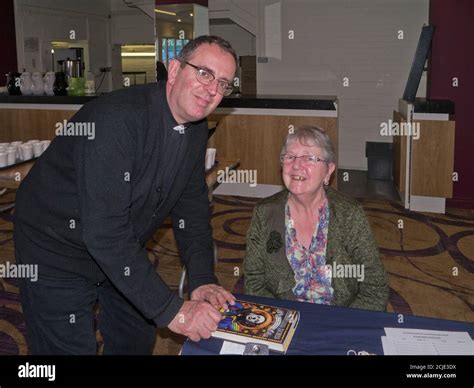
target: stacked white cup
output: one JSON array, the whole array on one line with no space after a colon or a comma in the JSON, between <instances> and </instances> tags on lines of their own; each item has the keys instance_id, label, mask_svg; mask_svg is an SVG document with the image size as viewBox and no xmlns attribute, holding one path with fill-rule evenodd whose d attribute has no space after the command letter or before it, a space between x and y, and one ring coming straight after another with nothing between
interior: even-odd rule
<instances>
[{"instance_id":1,"label":"stacked white cup","mask_svg":"<svg viewBox=\"0 0 474 388\"><path fill-rule=\"evenodd\" d=\"M42 145L42 152L46 151L46 150L49 146L51 142L50 140L44 140L40 142Z\"/></svg>"},{"instance_id":2,"label":"stacked white cup","mask_svg":"<svg viewBox=\"0 0 474 388\"><path fill-rule=\"evenodd\" d=\"M9 143L0 143L0 168L10 166L20 161L25 161L33 158L41 156L44 151L48 148L51 142L50 140L44 140L42 141L34 139L36 140L30 140L24 143L21 141L16 141Z\"/></svg>"},{"instance_id":3,"label":"stacked white cup","mask_svg":"<svg viewBox=\"0 0 474 388\"><path fill-rule=\"evenodd\" d=\"M17 159L17 151L18 153L17 147L13 147L9 146L11 147L7 147L5 152L7 153L7 165L9 166L15 164Z\"/></svg>"},{"instance_id":4,"label":"stacked white cup","mask_svg":"<svg viewBox=\"0 0 474 388\"><path fill-rule=\"evenodd\" d=\"M25 161L31 159L33 156L33 146L30 144L26 143L21 145L20 146L20 156L21 160Z\"/></svg>"},{"instance_id":5,"label":"stacked white cup","mask_svg":"<svg viewBox=\"0 0 474 388\"><path fill-rule=\"evenodd\" d=\"M0 168L8 166L7 165L8 159L8 155L5 149L0 149Z\"/></svg>"}]
</instances>

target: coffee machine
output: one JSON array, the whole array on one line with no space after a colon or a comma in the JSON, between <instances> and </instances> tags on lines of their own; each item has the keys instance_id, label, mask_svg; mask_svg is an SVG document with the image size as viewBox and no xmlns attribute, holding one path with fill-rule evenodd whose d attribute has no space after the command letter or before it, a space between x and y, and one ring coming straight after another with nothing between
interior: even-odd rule
<instances>
[{"instance_id":1,"label":"coffee machine","mask_svg":"<svg viewBox=\"0 0 474 388\"><path fill-rule=\"evenodd\" d=\"M85 85L84 70L85 66L83 58L83 48L69 48L67 49L55 49L55 54L56 58L60 58L57 62L57 71L65 73L68 85L68 95L85 95Z\"/></svg>"}]
</instances>

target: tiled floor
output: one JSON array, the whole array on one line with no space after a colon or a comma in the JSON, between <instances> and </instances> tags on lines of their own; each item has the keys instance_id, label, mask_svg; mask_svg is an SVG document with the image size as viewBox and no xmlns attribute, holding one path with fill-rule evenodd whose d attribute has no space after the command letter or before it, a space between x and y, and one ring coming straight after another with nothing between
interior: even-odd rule
<instances>
[{"instance_id":1,"label":"tiled floor","mask_svg":"<svg viewBox=\"0 0 474 388\"><path fill-rule=\"evenodd\" d=\"M367 171L351 170L341 170L338 171L338 190L352 197L368 199L374 200L379 199L384 200L400 201L400 198L398 194L393 181L389 180L383 180L367 179Z\"/></svg>"},{"instance_id":2,"label":"tiled floor","mask_svg":"<svg viewBox=\"0 0 474 388\"><path fill-rule=\"evenodd\" d=\"M338 171L338 190L352 197L357 198L377 200L378 199L384 200L401 201L398 194L393 181L389 180L376 180L367 178L367 171L351 170L341 170ZM267 197L283 189L283 186L262 184L258 184L254 187L249 186L249 184L239 183L223 183L214 190L214 195L227 195L248 197L257 198L262 198Z\"/></svg>"}]
</instances>

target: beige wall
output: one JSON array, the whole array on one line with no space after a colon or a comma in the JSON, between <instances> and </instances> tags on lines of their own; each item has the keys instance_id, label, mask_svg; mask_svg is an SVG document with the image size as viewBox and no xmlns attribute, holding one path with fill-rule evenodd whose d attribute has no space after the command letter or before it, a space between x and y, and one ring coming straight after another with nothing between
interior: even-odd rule
<instances>
[{"instance_id":1,"label":"beige wall","mask_svg":"<svg viewBox=\"0 0 474 388\"><path fill-rule=\"evenodd\" d=\"M255 55L256 51L256 40L254 36L236 24L223 24L219 25L209 25L210 34L219 36L228 41L232 46L235 50L238 56L251 55Z\"/></svg>"},{"instance_id":2,"label":"beige wall","mask_svg":"<svg viewBox=\"0 0 474 388\"><path fill-rule=\"evenodd\" d=\"M259 0L257 35L257 57L268 57L268 63L257 63L257 92L265 94L337 95L339 99L339 167L366 170L365 141L379 141L392 142L391 137L380 137L380 124L392 118L392 112L398 105L398 99L402 96L423 24L428 22L428 0L263 0ZM349 77L349 87L343 87L343 77ZM398 30L403 30L404 40L398 40ZM289 30L294 30L294 39L289 39ZM425 88L422 84L419 90L423 93Z\"/></svg>"}]
</instances>

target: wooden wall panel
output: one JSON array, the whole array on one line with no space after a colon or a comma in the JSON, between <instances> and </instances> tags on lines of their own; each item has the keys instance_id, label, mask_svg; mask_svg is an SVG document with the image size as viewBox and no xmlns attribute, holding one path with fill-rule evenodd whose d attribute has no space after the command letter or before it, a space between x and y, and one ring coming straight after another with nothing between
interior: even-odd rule
<instances>
[{"instance_id":1,"label":"wooden wall panel","mask_svg":"<svg viewBox=\"0 0 474 388\"><path fill-rule=\"evenodd\" d=\"M455 121L437 121L423 120L415 123L420 123L420 139L412 141L412 170L411 191L412 195L452 198L453 194L453 184L452 177L454 166Z\"/></svg>"},{"instance_id":2,"label":"wooden wall panel","mask_svg":"<svg viewBox=\"0 0 474 388\"><path fill-rule=\"evenodd\" d=\"M337 131L337 118L315 117L274 116L214 114L209 116L208 120L218 122L217 129L210 139L208 145L217 149L217 158L234 159L241 159L239 169L248 169L257 170L257 182L263 184L269 184L282 185L281 174L281 168L279 159L280 151L286 137L290 125L298 126L303 125L315 125L327 131L337 151L338 138ZM331 182L332 187L337 188L337 177L335 173Z\"/></svg>"},{"instance_id":3,"label":"wooden wall panel","mask_svg":"<svg viewBox=\"0 0 474 388\"><path fill-rule=\"evenodd\" d=\"M407 137L401 136L393 136L393 176L395 185L400 193L405 191L406 171L406 145ZM401 124L402 123L406 122L405 118L398 112L394 110L393 115L393 121Z\"/></svg>"},{"instance_id":4,"label":"wooden wall panel","mask_svg":"<svg viewBox=\"0 0 474 388\"><path fill-rule=\"evenodd\" d=\"M34 139L43 140L52 140L55 135L55 124L71 118L77 111L55 110L27 109L0 109L0 142L8 142L20 140L25 141Z\"/></svg>"},{"instance_id":5,"label":"wooden wall panel","mask_svg":"<svg viewBox=\"0 0 474 388\"><path fill-rule=\"evenodd\" d=\"M337 125L337 118L315 117L280 116L212 114L208 117L208 121L217 121L218 125L216 130L209 140L208 146L217 148L217 159L222 158L230 160L241 159L240 169L257 170L257 182L263 184L283 184L281 178L281 168L279 160L279 155L290 125L315 125L327 131L337 151L338 140ZM54 138L56 123L69 119L74 115L75 111L22 109L0 109L0 142L9 142L18 140L25 141L33 139L50 140ZM337 188L337 177L334 173L331 182L332 187Z\"/></svg>"},{"instance_id":6,"label":"wooden wall panel","mask_svg":"<svg viewBox=\"0 0 474 388\"><path fill-rule=\"evenodd\" d=\"M412 139L411 182L411 195L452 198L453 192L453 184L452 177L454 166L455 121L450 121L419 120L412 124L420 126L420 139ZM396 186L400 192L405 191L406 167L406 136L393 136L393 173ZM405 119L399 112L393 111L393 122L406 123Z\"/></svg>"}]
</instances>

